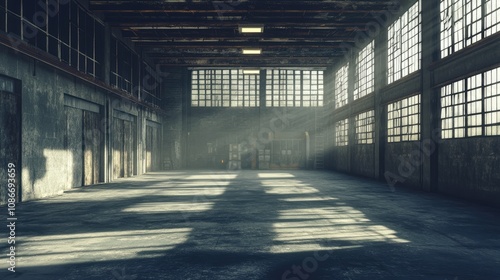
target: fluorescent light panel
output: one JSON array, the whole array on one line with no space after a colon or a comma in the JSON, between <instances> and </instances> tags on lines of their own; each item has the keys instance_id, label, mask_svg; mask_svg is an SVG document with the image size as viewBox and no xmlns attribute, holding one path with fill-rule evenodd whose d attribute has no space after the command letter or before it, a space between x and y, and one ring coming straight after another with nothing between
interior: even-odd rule
<instances>
[{"instance_id":1,"label":"fluorescent light panel","mask_svg":"<svg viewBox=\"0 0 500 280\"><path fill-rule=\"evenodd\" d=\"M239 32L242 33L263 33L263 26L240 26L239 28Z\"/></svg>"},{"instance_id":2,"label":"fluorescent light panel","mask_svg":"<svg viewBox=\"0 0 500 280\"><path fill-rule=\"evenodd\" d=\"M242 52L244 55L260 55L262 52L262 50L260 49L243 49Z\"/></svg>"}]
</instances>

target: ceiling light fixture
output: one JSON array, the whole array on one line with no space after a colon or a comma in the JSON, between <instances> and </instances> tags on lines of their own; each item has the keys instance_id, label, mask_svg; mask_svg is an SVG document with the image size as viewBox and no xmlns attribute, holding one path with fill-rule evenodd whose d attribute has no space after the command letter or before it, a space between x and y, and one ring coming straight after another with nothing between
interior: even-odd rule
<instances>
[{"instance_id":1,"label":"ceiling light fixture","mask_svg":"<svg viewBox=\"0 0 500 280\"><path fill-rule=\"evenodd\" d=\"M262 25L240 25L239 28L239 32L242 33L263 33L264 29L264 26Z\"/></svg>"},{"instance_id":2,"label":"ceiling light fixture","mask_svg":"<svg viewBox=\"0 0 500 280\"><path fill-rule=\"evenodd\" d=\"M242 52L245 55L260 55L262 53L262 49L243 49Z\"/></svg>"}]
</instances>

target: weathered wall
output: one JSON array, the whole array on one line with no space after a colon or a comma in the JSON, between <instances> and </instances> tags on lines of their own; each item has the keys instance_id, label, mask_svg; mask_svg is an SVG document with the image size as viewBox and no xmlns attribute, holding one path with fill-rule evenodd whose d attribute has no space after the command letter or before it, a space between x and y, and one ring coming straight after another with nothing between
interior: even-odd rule
<instances>
[{"instance_id":1,"label":"weathered wall","mask_svg":"<svg viewBox=\"0 0 500 280\"><path fill-rule=\"evenodd\" d=\"M490 137L488 138L473 138L450 140L445 140L439 146L439 191L444 193L466 197L474 199L492 202L496 202L500 201L500 187L498 184L500 181L500 141L499 137Z\"/></svg>"},{"instance_id":2,"label":"weathered wall","mask_svg":"<svg viewBox=\"0 0 500 280\"><path fill-rule=\"evenodd\" d=\"M374 144L367 144L365 145L353 145L351 148L351 172L354 174L366 177L375 177L375 149Z\"/></svg>"},{"instance_id":3,"label":"weathered wall","mask_svg":"<svg viewBox=\"0 0 500 280\"><path fill-rule=\"evenodd\" d=\"M385 171L390 173L394 177L400 178L398 184L415 188L420 188L422 183L420 158L413 158L413 154L420 154L419 142L399 142L397 143L390 143L386 144L385 157ZM389 177L389 173L387 173Z\"/></svg>"},{"instance_id":4,"label":"weathered wall","mask_svg":"<svg viewBox=\"0 0 500 280\"><path fill-rule=\"evenodd\" d=\"M23 201L57 195L70 188L111 180L113 161L111 154L112 147L116 146L117 137L126 137L122 150L124 160L121 167L127 169L127 175L145 173L146 137L146 120L162 124L162 119L156 112L146 110L138 105L113 97L107 92L44 64L0 46L0 74L20 80L22 125L16 127L21 130L21 165L17 171L22 183L21 188ZM139 120L134 124L132 122L120 127L113 123L115 110ZM159 130L154 153L159 154L161 130ZM135 138L126 135L134 134L134 129L142 133ZM5 202L5 198L1 197L0 205ZM131 157L135 152L136 158L131 161ZM157 163L155 169L162 167ZM159 156L157 162L162 161Z\"/></svg>"},{"instance_id":5,"label":"weathered wall","mask_svg":"<svg viewBox=\"0 0 500 280\"><path fill-rule=\"evenodd\" d=\"M71 187L72 182L68 182L68 174L73 171L68 169L67 162L73 155L70 151L65 149L66 117L64 107L64 93L80 93L91 99L101 101L95 94L95 90L77 83L69 77L23 56L17 55L4 47L0 47L0 73L21 80L22 86L22 129L21 133L22 143L22 166L18 171L23 183L21 187L23 200L29 200L58 194Z\"/></svg>"}]
</instances>

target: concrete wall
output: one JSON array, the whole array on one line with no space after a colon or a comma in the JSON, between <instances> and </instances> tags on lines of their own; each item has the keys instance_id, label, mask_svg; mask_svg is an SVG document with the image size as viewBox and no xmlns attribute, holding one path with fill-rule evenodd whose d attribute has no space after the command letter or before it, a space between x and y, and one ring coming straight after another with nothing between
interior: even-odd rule
<instances>
[{"instance_id":1,"label":"concrete wall","mask_svg":"<svg viewBox=\"0 0 500 280\"><path fill-rule=\"evenodd\" d=\"M350 147L342 146L344 147L335 147L331 156L332 156L331 161L332 159L332 166L335 170L345 172L349 172L351 168L350 159Z\"/></svg>"},{"instance_id":2,"label":"concrete wall","mask_svg":"<svg viewBox=\"0 0 500 280\"><path fill-rule=\"evenodd\" d=\"M420 151L418 142L401 142L397 143L388 143L385 152L385 169L387 176L394 174L400 177L398 184L415 188L420 188L422 183L421 165L417 163L416 165L412 157L412 153Z\"/></svg>"},{"instance_id":3,"label":"concrete wall","mask_svg":"<svg viewBox=\"0 0 500 280\"><path fill-rule=\"evenodd\" d=\"M451 140L446 140L441 143L439 147L439 191L444 193L466 197L473 199L494 202L500 201L500 173L498 168L500 165L500 141L499 137L491 137L489 138L474 138Z\"/></svg>"},{"instance_id":4,"label":"concrete wall","mask_svg":"<svg viewBox=\"0 0 500 280\"><path fill-rule=\"evenodd\" d=\"M375 144L368 144L366 145L354 145L351 149L351 162L354 163L351 168L352 173L358 175L366 177L372 177L372 178L376 176L375 165Z\"/></svg>"},{"instance_id":5,"label":"concrete wall","mask_svg":"<svg viewBox=\"0 0 500 280\"><path fill-rule=\"evenodd\" d=\"M80 186L85 182L98 182L109 181L114 177L112 168L113 164L112 149L120 132L113 122L115 112L125 113L137 119L137 147L128 147L129 150L137 148L137 158L133 161L138 174L145 172L145 135L146 119L162 123L162 119L158 114L123 99L116 98L108 92L49 66L12 51L0 45L0 74L19 80L21 85L22 103L21 107L22 123L17 129L21 129L21 165L17 170L21 185L21 195L23 201L57 195L70 188ZM85 181L85 168L95 168L96 175ZM3 193L0 202L5 204L5 197Z\"/></svg>"}]
</instances>

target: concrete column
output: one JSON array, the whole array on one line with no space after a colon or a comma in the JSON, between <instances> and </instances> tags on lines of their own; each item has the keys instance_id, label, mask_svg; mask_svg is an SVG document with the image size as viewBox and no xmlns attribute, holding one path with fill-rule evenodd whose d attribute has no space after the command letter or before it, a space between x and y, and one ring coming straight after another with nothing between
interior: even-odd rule
<instances>
[{"instance_id":1,"label":"concrete column","mask_svg":"<svg viewBox=\"0 0 500 280\"><path fill-rule=\"evenodd\" d=\"M107 171L107 182L111 182L113 179L113 141L114 137L113 133L114 129L114 121L113 123L114 117L114 111L112 99L111 100L108 96L106 104L107 118L107 127L108 141L106 142L108 147L107 159L107 165L106 163Z\"/></svg>"},{"instance_id":2,"label":"concrete column","mask_svg":"<svg viewBox=\"0 0 500 280\"><path fill-rule=\"evenodd\" d=\"M358 50L356 48L349 51L347 58L347 62L349 63L348 72L348 110L349 114L348 121L348 157L349 161L348 163L349 172L353 173L352 166L352 162L356 162L356 159L352 159L353 151L353 145L355 145L355 117L353 111L354 92L356 72L356 61L355 56Z\"/></svg>"},{"instance_id":3,"label":"concrete column","mask_svg":"<svg viewBox=\"0 0 500 280\"><path fill-rule=\"evenodd\" d=\"M182 107L182 126L181 141L182 145L181 150L182 151L181 158L181 162L182 168L187 168L189 164L189 144L190 138L189 140L190 126L190 118L191 114L190 110L191 106L191 71L187 69L182 71L183 75L183 90L181 99Z\"/></svg>"},{"instance_id":4,"label":"concrete column","mask_svg":"<svg viewBox=\"0 0 500 280\"><path fill-rule=\"evenodd\" d=\"M422 9L421 15L422 23L422 37L421 82L421 139L423 144L429 144L431 140L436 149L430 154L423 153L422 178L422 186L425 191L437 191L438 157L437 142L432 140L433 134L439 126L439 90L433 88L433 71L429 69L433 62L438 61L440 54L440 44L439 40L440 30L440 7L438 1L421 1ZM426 146L423 150L430 147Z\"/></svg>"},{"instance_id":5,"label":"concrete column","mask_svg":"<svg viewBox=\"0 0 500 280\"><path fill-rule=\"evenodd\" d=\"M111 173L112 168L111 159L112 152L111 137L111 127L112 121L110 118L111 114L110 109L110 98L106 96L106 100L104 108L103 124L102 127L105 128L103 132L104 141L103 154L104 163L103 174L103 182L109 182L112 180Z\"/></svg>"},{"instance_id":6,"label":"concrete column","mask_svg":"<svg viewBox=\"0 0 500 280\"><path fill-rule=\"evenodd\" d=\"M380 35L375 38L374 47L375 48L374 53L374 88L375 102L374 106L375 110L375 168L375 176L379 179L383 179L385 170L385 149L386 141L387 119L387 114L385 104L382 104L381 91L387 84L388 54L388 35L387 28L382 28Z\"/></svg>"},{"instance_id":7,"label":"concrete column","mask_svg":"<svg viewBox=\"0 0 500 280\"><path fill-rule=\"evenodd\" d=\"M105 25L104 36L104 59L103 66L104 82L108 85L110 85L110 59L111 55L110 51L111 39L111 27L107 24Z\"/></svg>"}]
</instances>

